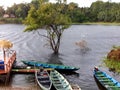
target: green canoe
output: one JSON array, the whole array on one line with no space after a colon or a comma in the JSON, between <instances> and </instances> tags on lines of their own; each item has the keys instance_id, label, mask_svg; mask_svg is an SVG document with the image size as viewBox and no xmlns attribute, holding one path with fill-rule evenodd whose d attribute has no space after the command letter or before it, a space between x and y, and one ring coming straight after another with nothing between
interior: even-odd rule
<instances>
[{"instance_id":1,"label":"green canoe","mask_svg":"<svg viewBox=\"0 0 120 90\"><path fill-rule=\"evenodd\" d=\"M56 90L73 90L70 84L67 80L66 78L65 80L65 77L59 73L59 72L55 70L51 70L50 73L50 77L52 81L53 85L54 86Z\"/></svg>"}]
</instances>

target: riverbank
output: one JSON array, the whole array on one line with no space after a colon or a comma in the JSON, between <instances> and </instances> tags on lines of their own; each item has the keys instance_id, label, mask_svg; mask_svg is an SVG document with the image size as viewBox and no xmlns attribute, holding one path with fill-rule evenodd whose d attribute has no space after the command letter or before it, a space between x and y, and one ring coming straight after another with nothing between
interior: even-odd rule
<instances>
[{"instance_id":1,"label":"riverbank","mask_svg":"<svg viewBox=\"0 0 120 90\"><path fill-rule=\"evenodd\" d=\"M81 24L92 25L116 25L120 26L120 23L112 22L85 22L87 23L83 23Z\"/></svg>"},{"instance_id":2,"label":"riverbank","mask_svg":"<svg viewBox=\"0 0 120 90\"><path fill-rule=\"evenodd\" d=\"M0 18L0 24L9 24L7 23L12 24L22 24L22 20L24 19L21 18Z\"/></svg>"},{"instance_id":3,"label":"riverbank","mask_svg":"<svg viewBox=\"0 0 120 90\"><path fill-rule=\"evenodd\" d=\"M114 22L85 22L83 23L72 23L72 25L111 25L120 26L120 23ZM12 24L22 24L23 19L19 18L0 18L0 24L9 24L7 23Z\"/></svg>"},{"instance_id":4,"label":"riverbank","mask_svg":"<svg viewBox=\"0 0 120 90\"><path fill-rule=\"evenodd\" d=\"M83 23L73 23L73 25L111 25L120 26L120 23L114 22L85 22Z\"/></svg>"},{"instance_id":5,"label":"riverbank","mask_svg":"<svg viewBox=\"0 0 120 90\"><path fill-rule=\"evenodd\" d=\"M25 86L27 87L21 86L0 86L0 90L39 90L41 89L37 86Z\"/></svg>"}]
</instances>

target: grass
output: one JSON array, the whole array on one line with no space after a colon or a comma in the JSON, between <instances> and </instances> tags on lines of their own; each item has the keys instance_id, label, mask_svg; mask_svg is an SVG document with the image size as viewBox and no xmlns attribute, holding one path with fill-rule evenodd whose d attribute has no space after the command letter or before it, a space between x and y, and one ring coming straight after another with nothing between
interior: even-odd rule
<instances>
[{"instance_id":1,"label":"grass","mask_svg":"<svg viewBox=\"0 0 120 90\"><path fill-rule=\"evenodd\" d=\"M105 65L106 66L110 69L115 71L116 72L120 73L120 61L110 60L106 58L103 60L103 61Z\"/></svg>"},{"instance_id":2,"label":"grass","mask_svg":"<svg viewBox=\"0 0 120 90\"><path fill-rule=\"evenodd\" d=\"M114 22L87 22L83 23L79 23L81 24L85 25L83 24L88 25L113 25L120 26L120 23Z\"/></svg>"}]
</instances>

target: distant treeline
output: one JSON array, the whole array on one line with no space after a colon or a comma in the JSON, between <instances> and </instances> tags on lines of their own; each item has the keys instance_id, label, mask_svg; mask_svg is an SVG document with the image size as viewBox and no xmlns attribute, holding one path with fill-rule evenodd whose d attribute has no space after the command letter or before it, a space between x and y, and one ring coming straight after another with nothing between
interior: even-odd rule
<instances>
[{"instance_id":1,"label":"distant treeline","mask_svg":"<svg viewBox=\"0 0 120 90\"><path fill-rule=\"evenodd\" d=\"M66 10L64 11L68 11L64 13L71 17L72 21L72 23L76 23L93 22L116 22L120 23L120 3L105 2L101 1L95 1L97 2L93 2L90 7L86 7L82 8L78 7L78 4L72 2L66 5ZM37 8L39 7L38 2L38 0L34 0L30 3L26 3L14 4L13 6L9 7L5 10L4 10L3 6L0 6L0 22L11 23L22 23L22 20L24 20L28 14L28 13L30 9L31 5L33 5Z\"/></svg>"}]
</instances>

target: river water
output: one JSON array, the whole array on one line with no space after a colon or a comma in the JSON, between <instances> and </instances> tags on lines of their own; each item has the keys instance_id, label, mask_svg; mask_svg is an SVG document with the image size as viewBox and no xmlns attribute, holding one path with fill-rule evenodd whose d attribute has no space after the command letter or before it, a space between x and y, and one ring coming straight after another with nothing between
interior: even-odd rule
<instances>
[{"instance_id":1,"label":"river water","mask_svg":"<svg viewBox=\"0 0 120 90\"><path fill-rule=\"evenodd\" d=\"M20 61L23 60L33 60L51 63L57 63L72 66L76 66L81 68L73 74L63 74L69 81L71 83L76 83L80 86L82 90L100 90L97 85L93 76L93 70L94 66L99 66L101 70L105 71L106 72L110 75L112 76L119 81L120 81L120 79L119 75L109 71L107 67L103 66L103 59L111 49L113 45L120 45L120 26L114 26L94 25L73 25L68 29L65 30L62 37L61 41L60 52L58 56L54 55L52 51L46 42L46 38L39 36L38 32L24 32L22 31L26 28L25 27L24 25L10 24L4 24L0 25L0 39L6 39L10 40L14 44L12 49L16 50L17 54L16 64L18 65L22 65L24 64ZM8 85L15 86L19 86L34 85L35 83L34 78L34 74L12 74L11 76L11 80ZM82 49L74 43L81 41L81 40L85 40L87 43L87 49ZM44 34L46 34L45 30L39 30L39 33Z\"/></svg>"}]
</instances>

